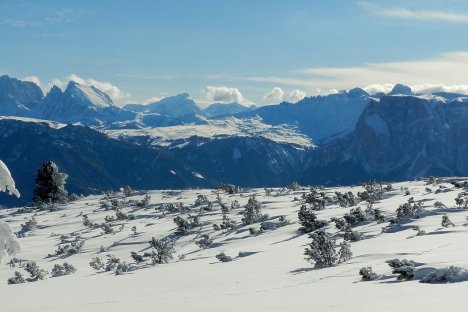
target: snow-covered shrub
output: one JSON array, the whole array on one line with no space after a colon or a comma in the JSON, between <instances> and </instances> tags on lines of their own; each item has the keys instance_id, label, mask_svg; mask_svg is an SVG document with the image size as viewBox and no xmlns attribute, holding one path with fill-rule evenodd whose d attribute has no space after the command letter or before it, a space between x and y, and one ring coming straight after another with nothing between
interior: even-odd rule
<instances>
[{"instance_id":1,"label":"snow-covered shrub","mask_svg":"<svg viewBox=\"0 0 468 312\"><path fill-rule=\"evenodd\" d=\"M309 207L308 209L306 205L302 205L299 210L298 215L299 222L302 226L299 230L304 233L308 233L314 231L327 225L327 221L323 220L318 220L316 215Z\"/></svg>"},{"instance_id":2,"label":"snow-covered shrub","mask_svg":"<svg viewBox=\"0 0 468 312\"><path fill-rule=\"evenodd\" d=\"M26 281L21 273L17 271L15 271L14 274L15 275L7 280L8 284L18 284L25 283Z\"/></svg>"},{"instance_id":3,"label":"snow-covered shrub","mask_svg":"<svg viewBox=\"0 0 468 312\"><path fill-rule=\"evenodd\" d=\"M220 262L228 262L232 261L232 258L224 253L224 252L217 254L216 257Z\"/></svg>"},{"instance_id":4,"label":"snow-covered shrub","mask_svg":"<svg viewBox=\"0 0 468 312\"><path fill-rule=\"evenodd\" d=\"M362 236L362 234L356 231L354 231L350 228L346 228L344 233L343 238L345 241L357 241L361 240Z\"/></svg>"},{"instance_id":5,"label":"snow-covered shrub","mask_svg":"<svg viewBox=\"0 0 468 312\"><path fill-rule=\"evenodd\" d=\"M103 230L103 234L113 234L114 232L113 228L109 225L105 223L104 222L101 226L102 230Z\"/></svg>"},{"instance_id":6,"label":"snow-covered shrub","mask_svg":"<svg viewBox=\"0 0 468 312\"><path fill-rule=\"evenodd\" d=\"M398 209L396 211L396 218L398 222L411 217L420 212L423 210L421 201L417 202L414 202L414 200L412 197L408 199L407 203L400 205Z\"/></svg>"},{"instance_id":7,"label":"snow-covered shrub","mask_svg":"<svg viewBox=\"0 0 468 312\"><path fill-rule=\"evenodd\" d=\"M223 183L217 186L218 191L219 190L221 190L229 194L236 194L242 191L242 188L239 186L234 185L230 184L225 184Z\"/></svg>"},{"instance_id":8,"label":"snow-covered shrub","mask_svg":"<svg viewBox=\"0 0 468 312\"><path fill-rule=\"evenodd\" d=\"M152 263L154 264L158 264L167 263L171 260L173 259L173 255L175 251L174 248L174 242L166 238L158 240L153 237L152 238L152 239L149 243L153 250L151 254Z\"/></svg>"},{"instance_id":9,"label":"snow-covered shrub","mask_svg":"<svg viewBox=\"0 0 468 312\"><path fill-rule=\"evenodd\" d=\"M76 267L66 262L62 264L64 265L56 264L55 264L51 272L52 277L56 277L73 274L74 273L77 271Z\"/></svg>"},{"instance_id":10,"label":"snow-covered shrub","mask_svg":"<svg viewBox=\"0 0 468 312\"><path fill-rule=\"evenodd\" d=\"M443 215L442 218L441 225L445 228L452 226L455 226L453 222L451 221L447 215Z\"/></svg>"},{"instance_id":11,"label":"snow-covered shrub","mask_svg":"<svg viewBox=\"0 0 468 312\"><path fill-rule=\"evenodd\" d=\"M213 223L213 227L215 231L222 230L230 230L234 229L237 225L237 222L234 220L230 219L227 215L223 215L222 222L220 225L214 224Z\"/></svg>"},{"instance_id":12,"label":"snow-covered shrub","mask_svg":"<svg viewBox=\"0 0 468 312\"><path fill-rule=\"evenodd\" d=\"M213 240L207 234L203 234L200 239L195 242L199 247L204 249L209 248L210 248L213 243Z\"/></svg>"},{"instance_id":13,"label":"snow-covered shrub","mask_svg":"<svg viewBox=\"0 0 468 312\"><path fill-rule=\"evenodd\" d=\"M364 213L360 207L356 207L358 208L353 208L348 212L350 213L346 213L343 217L347 224L352 227L360 223L360 222L367 221L367 216L365 212Z\"/></svg>"},{"instance_id":14,"label":"snow-covered shrub","mask_svg":"<svg viewBox=\"0 0 468 312\"><path fill-rule=\"evenodd\" d=\"M71 255L79 253L81 251L85 244L85 240L80 238L76 237L76 239L70 243L68 244L59 244L56 251L56 255L66 254Z\"/></svg>"},{"instance_id":15,"label":"snow-covered shrub","mask_svg":"<svg viewBox=\"0 0 468 312\"><path fill-rule=\"evenodd\" d=\"M173 220L174 222L177 226L176 234L181 235L187 235L190 229L191 229L200 225L198 216L190 216L189 214L189 219L185 219L179 216L175 217Z\"/></svg>"},{"instance_id":16,"label":"snow-covered shrub","mask_svg":"<svg viewBox=\"0 0 468 312\"><path fill-rule=\"evenodd\" d=\"M23 224L21 224L21 228L18 234L19 237L23 237L25 234L26 233L35 230L37 227L38 223L34 216L32 218L28 220Z\"/></svg>"},{"instance_id":17,"label":"snow-covered shrub","mask_svg":"<svg viewBox=\"0 0 468 312\"><path fill-rule=\"evenodd\" d=\"M122 275L130 271L132 267L125 262L120 262L122 263L118 263L117 266L115 270L115 275Z\"/></svg>"},{"instance_id":18,"label":"snow-covered shrub","mask_svg":"<svg viewBox=\"0 0 468 312\"><path fill-rule=\"evenodd\" d=\"M196 200L195 201L195 205L197 206L210 204L211 203L208 199L206 195L199 194L201 195L198 195Z\"/></svg>"},{"instance_id":19,"label":"snow-covered shrub","mask_svg":"<svg viewBox=\"0 0 468 312\"><path fill-rule=\"evenodd\" d=\"M301 187L298 183L299 182L295 182L291 183L291 184L287 186L287 190L288 189L292 191L298 191L302 188Z\"/></svg>"},{"instance_id":20,"label":"snow-covered shrub","mask_svg":"<svg viewBox=\"0 0 468 312\"><path fill-rule=\"evenodd\" d=\"M302 194L302 202L306 203L311 205L311 209L314 210L321 210L325 209L326 205L326 200L320 197L320 195L315 189L311 189L311 192Z\"/></svg>"},{"instance_id":21,"label":"snow-covered shrub","mask_svg":"<svg viewBox=\"0 0 468 312\"><path fill-rule=\"evenodd\" d=\"M349 243L345 241L344 240L341 244L340 242L340 247L337 254L338 256L338 263L347 261L351 259L352 257L352 251L351 251Z\"/></svg>"},{"instance_id":22,"label":"snow-covered shrub","mask_svg":"<svg viewBox=\"0 0 468 312\"><path fill-rule=\"evenodd\" d=\"M266 220L269 216L261 214L261 204L256 198L254 194L253 196L249 198L247 205L246 205L244 210L241 214L243 215L242 222L244 225L248 225L252 224Z\"/></svg>"},{"instance_id":23,"label":"snow-covered shrub","mask_svg":"<svg viewBox=\"0 0 468 312\"><path fill-rule=\"evenodd\" d=\"M447 283L468 280L468 271L464 268L453 266L449 266L451 267L438 269L429 273L420 280L421 283Z\"/></svg>"},{"instance_id":24,"label":"snow-covered shrub","mask_svg":"<svg viewBox=\"0 0 468 312\"><path fill-rule=\"evenodd\" d=\"M6 256L13 256L21 250L21 246L16 237L13 231L8 223L0 221L0 264Z\"/></svg>"},{"instance_id":25,"label":"snow-covered shrub","mask_svg":"<svg viewBox=\"0 0 468 312\"><path fill-rule=\"evenodd\" d=\"M101 258L97 257L91 259L93 260L88 264L95 270L103 270L105 267L106 266L104 262Z\"/></svg>"},{"instance_id":26,"label":"snow-covered shrub","mask_svg":"<svg viewBox=\"0 0 468 312\"><path fill-rule=\"evenodd\" d=\"M135 202L135 206L138 208L148 208L150 203L151 197L150 195L146 194L143 199Z\"/></svg>"},{"instance_id":27,"label":"snow-covered shrub","mask_svg":"<svg viewBox=\"0 0 468 312\"><path fill-rule=\"evenodd\" d=\"M434 202L434 207L437 208L447 208L446 205L439 201L435 201L437 202Z\"/></svg>"},{"instance_id":28,"label":"snow-covered shrub","mask_svg":"<svg viewBox=\"0 0 468 312\"><path fill-rule=\"evenodd\" d=\"M33 199L34 203L38 204L45 203L66 203L68 199L67 192L65 189L66 180L68 176L64 173L59 172L59 168L55 163L51 161L47 161L41 165L37 172L35 183L36 185L33 191Z\"/></svg>"},{"instance_id":29,"label":"snow-covered shrub","mask_svg":"<svg viewBox=\"0 0 468 312\"><path fill-rule=\"evenodd\" d=\"M107 259L104 269L106 270L104 271L114 271L120 263L121 262L120 259L111 254L107 254L109 255L106 255Z\"/></svg>"},{"instance_id":30,"label":"snow-covered shrub","mask_svg":"<svg viewBox=\"0 0 468 312\"><path fill-rule=\"evenodd\" d=\"M397 280L409 280L413 278L414 276L414 265L415 265L414 261L404 259L402 260L395 258L396 259L392 259L385 261L393 270L392 271L393 274L398 274Z\"/></svg>"},{"instance_id":31,"label":"snow-covered shrub","mask_svg":"<svg viewBox=\"0 0 468 312\"><path fill-rule=\"evenodd\" d=\"M45 270L41 269L37 266L36 262L28 262L24 267L25 271L29 273L30 277L26 279L29 282L34 282L38 280L42 280L46 278L46 277L49 273Z\"/></svg>"},{"instance_id":32,"label":"snow-covered shrub","mask_svg":"<svg viewBox=\"0 0 468 312\"><path fill-rule=\"evenodd\" d=\"M94 222L91 221L87 215L83 215L83 225L88 228L94 228L95 226Z\"/></svg>"},{"instance_id":33,"label":"snow-covered shrub","mask_svg":"<svg viewBox=\"0 0 468 312\"><path fill-rule=\"evenodd\" d=\"M356 205L357 203L357 201L353 193L351 192L343 193L336 191L335 194L338 202L341 207L351 207Z\"/></svg>"},{"instance_id":34,"label":"snow-covered shrub","mask_svg":"<svg viewBox=\"0 0 468 312\"><path fill-rule=\"evenodd\" d=\"M329 236L324 230L319 230L309 235L309 237L313 240L305 250L304 255L307 255L306 260L315 262L315 268L319 268L328 267L333 265L337 262L337 257L333 241L329 237Z\"/></svg>"},{"instance_id":35,"label":"snow-covered shrub","mask_svg":"<svg viewBox=\"0 0 468 312\"><path fill-rule=\"evenodd\" d=\"M468 208L468 193L466 192L460 192L455 199L455 201L459 208Z\"/></svg>"},{"instance_id":36,"label":"snow-covered shrub","mask_svg":"<svg viewBox=\"0 0 468 312\"><path fill-rule=\"evenodd\" d=\"M231 204L231 210L237 209L240 208L240 205L238 201L236 200L234 200Z\"/></svg>"},{"instance_id":37,"label":"snow-covered shrub","mask_svg":"<svg viewBox=\"0 0 468 312\"><path fill-rule=\"evenodd\" d=\"M365 213L367 221L368 220L374 220L378 222L379 223L381 223L385 221L385 218L382 213L380 209L376 208L369 207L364 211Z\"/></svg>"},{"instance_id":38,"label":"snow-covered shrub","mask_svg":"<svg viewBox=\"0 0 468 312\"><path fill-rule=\"evenodd\" d=\"M121 190L125 197L129 197L133 195L134 192L133 191L131 187L127 185L122 188L121 189Z\"/></svg>"},{"instance_id":39,"label":"snow-covered shrub","mask_svg":"<svg viewBox=\"0 0 468 312\"><path fill-rule=\"evenodd\" d=\"M344 218L336 218L335 217L331 218L331 221L334 222L337 229L340 230L344 231L351 227L350 226L346 221Z\"/></svg>"},{"instance_id":40,"label":"snow-covered shrub","mask_svg":"<svg viewBox=\"0 0 468 312\"><path fill-rule=\"evenodd\" d=\"M144 257L142 255L135 253L137 252L132 251L131 253L131 257L136 263L140 263L145 261Z\"/></svg>"},{"instance_id":41,"label":"snow-covered shrub","mask_svg":"<svg viewBox=\"0 0 468 312\"><path fill-rule=\"evenodd\" d=\"M359 272L363 281L369 281L376 280L378 277L378 275L372 271L372 267L362 267Z\"/></svg>"},{"instance_id":42,"label":"snow-covered shrub","mask_svg":"<svg viewBox=\"0 0 468 312\"><path fill-rule=\"evenodd\" d=\"M381 199L385 191L389 191L392 189L392 185L388 185L384 188L381 182L378 182L374 180L373 180L363 185L365 191L361 192L358 192L357 196L362 200L367 202L371 205L375 203L376 201Z\"/></svg>"}]
</instances>

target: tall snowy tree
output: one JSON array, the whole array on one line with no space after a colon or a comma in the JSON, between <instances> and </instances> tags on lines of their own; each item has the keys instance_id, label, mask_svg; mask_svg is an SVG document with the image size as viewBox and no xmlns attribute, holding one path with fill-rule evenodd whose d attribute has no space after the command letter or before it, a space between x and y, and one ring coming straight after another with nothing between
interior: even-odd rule
<instances>
[{"instance_id":1,"label":"tall snowy tree","mask_svg":"<svg viewBox=\"0 0 468 312\"><path fill-rule=\"evenodd\" d=\"M41 165L37 172L36 181L36 186L33 192L33 199L34 203L63 203L67 202L67 192L65 189L66 180L68 176L64 173L60 172L58 167L55 163L51 161L47 161Z\"/></svg>"},{"instance_id":2,"label":"tall snowy tree","mask_svg":"<svg viewBox=\"0 0 468 312\"><path fill-rule=\"evenodd\" d=\"M6 223L0 220L0 263L4 257L13 255L20 250L20 245L10 226ZM15 189L15 182L11 176L10 172L4 163L0 159L0 192L8 191L10 194L14 194L18 197L20 196L19 192Z\"/></svg>"}]
</instances>

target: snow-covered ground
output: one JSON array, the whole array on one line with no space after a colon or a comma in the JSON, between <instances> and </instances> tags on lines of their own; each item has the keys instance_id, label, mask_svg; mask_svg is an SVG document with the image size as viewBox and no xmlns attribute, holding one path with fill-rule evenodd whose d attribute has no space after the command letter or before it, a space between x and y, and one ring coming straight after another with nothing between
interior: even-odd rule
<instances>
[{"instance_id":1,"label":"snow-covered ground","mask_svg":"<svg viewBox=\"0 0 468 312\"><path fill-rule=\"evenodd\" d=\"M111 137L115 138L150 137L153 145L164 146L179 146L184 144L179 141L186 140L192 137L197 137L209 139L213 139L227 137L262 137L280 143L290 144L294 146L310 148L314 146L310 138L298 132L295 126L285 124L274 126L264 123L261 118L257 117L256 118L240 119L233 117L222 119L205 119L205 124L193 124L173 126L138 129L130 129L108 130L102 131Z\"/></svg>"},{"instance_id":2,"label":"snow-covered ground","mask_svg":"<svg viewBox=\"0 0 468 312\"><path fill-rule=\"evenodd\" d=\"M121 211L135 216L134 220L114 221L109 223L117 233L104 235L101 228L90 229L83 225L83 214L96 224L103 224L105 216L115 216L115 211L101 207L101 203L106 201L105 196L91 196L77 200L53 212L43 211L19 213L14 209L0 210L0 220L7 222L18 233L22 225L34 216L38 226L19 239L23 249L15 257L28 261L36 261L40 268L50 271L56 263L69 262L78 268L76 274L9 286L6 281L17 271L27 275L23 268L12 268L6 263L0 264L0 287L2 311L182 311L465 311L468 282L441 284L425 284L417 282L422 276L435 269L453 265L468 268L468 210L457 206L454 199L464 190L445 182L435 185L426 185L425 180L393 184L393 190L386 193L372 208L380 208L387 220L395 216L395 210L412 196L416 202L421 200L424 211L384 232L382 230L389 222L364 221L352 229L363 234L362 240L350 243L353 256L349 261L328 268L316 269L304 259L304 249L311 240L307 235L297 231L299 227L297 213L302 203L294 199L310 191L305 189L278 196L267 196L264 189L244 189L240 194L230 195L220 192L221 201L228 206L236 199L241 206L228 212L228 217L240 222L240 214L251 195L255 194L262 205L262 213L269 214L271 222L278 222L279 216L285 216L292 223L252 236L247 228L259 229L260 224L238 226L232 231L213 229L213 224L220 224L222 216L214 190L150 191L151 199L148 208L136 208L134 202L143 198L143 192L126 198L120 193L108 198L126 202ZM167 264L152 265L149 260L137 265L130 256L131 250L140 254L151 251L149 243L152 237L175 239L175 258ZM179 215L187 219L188 213L170 212L159 204L180 202L190 209L190 215L200 214L200 225L190 230L188 236L175 236L176 226L172 219ZM138 268L123 275L95 271L88 265L92 258L101 257L105 261L109 253ZM385 261L394 258L413 260L417 263L415 280L398 281ZM81 253L65 257L54 255L62 234L68 242L78 235L86 241ZM329 220L333 217L341 217L352 208L360 207L365 211L366 203L361 201L356 207L341 207L335 203L327 205L327 209L316 211L318 219ZM359 270L370 265L380 278L374 281L361 281ZM321 189L332 199L336 191L363 191L362 186ZM212 248L203 249L194 243L207 233L213 240ZM207 205L194 205L198 195L205 195L213 204L213 211L202 209ZM335 237L337 246L342 240L332 221L324 228ZM445 228L441 227L441 219L445 213L456 226ZM232 257L232 262L219 262L215 256L221 252ZM417 236L413 226L418 226L427 233ZM442 202L447 208L433 206L436 201ZM136 235L131 229L136 225ZM280 191L275 189L273 195Z\"/></svg>"}]
</instances>

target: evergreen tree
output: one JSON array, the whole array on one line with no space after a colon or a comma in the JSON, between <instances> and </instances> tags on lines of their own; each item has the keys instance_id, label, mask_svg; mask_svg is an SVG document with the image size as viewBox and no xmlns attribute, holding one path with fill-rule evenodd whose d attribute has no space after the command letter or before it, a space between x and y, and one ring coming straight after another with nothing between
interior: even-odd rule
<instances>
[{"instance_id":1,"label":"evergreen tree","mask_svg":"<svg viewBox=\"0 0 468 312\"><path fill-rule=\"evenodd\" d=\"M312 242L310 243L308 248L306 248L304 253L307 257L306 259L315 263L315 268L322 268L332 266L336 263L337 257L333 241L329 238L327 233L323 230L319 230L309 235L311 239L312 237Z\"/></svg>"},{"instance_id":2,"label":"evergreen tree","mask_svg":"<svg viewBox=\"0 0 468 312\"><path fill-rule=\"evenodd\" d=\"M34 203L38 204L45 203L67 203L67 192L65 189L66 180L68 176L64 173L60 172L58 167L55 163L51 161L47 161L41 165L37 172L36 181L36 186L33 192L33 199Z\"/></svg>"}]
</instances>

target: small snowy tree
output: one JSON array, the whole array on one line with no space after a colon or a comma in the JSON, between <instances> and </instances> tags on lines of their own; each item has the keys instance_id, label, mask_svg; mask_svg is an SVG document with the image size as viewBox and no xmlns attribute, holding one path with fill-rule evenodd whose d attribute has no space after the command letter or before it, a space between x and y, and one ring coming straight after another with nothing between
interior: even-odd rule
<instances>
[{"instance_id":1,"label":"small snowy tree","mask_svg":"<svg viewBox=\"0 0 468 312\"><path fill-rule=\"evenodd\" d=\"M364 267L360 269L359 273L362 277L362 280L365 281L369 281L376 280L378 277L378 275L372 271L372 267Z\"/></svg>"},{"instance_id":2,"label":"small snowy tree","mask_svg":"<svg viewBox=\"0 0 468 312\"><path fill-rule=\"evenodd\" d=\"M20 193L18 191L15 186L15 183L7 166L0 160L0 192L7 192L11 195L15 195L16 197L20 197Z\"/></svg>"},{"instance_id":3,"label":"small snowy tree","mask_svg":"<svg viewBox=\"0 0 468 312\"><path fill-rule=\"evenodd\" d=\"M36 180L35 181L36 185L33 191L33 199L34 203L38 204L45 203L66 203L68 199L67 192L65 189L66 180L68 176L64 173L59 172L59 168L55 163L51 161L47 161L41 165L37 172Z\"/></svg>"},{"instance_id":4,"label":"small snowy tree","mask_svg":"<svg viewBox=\"0 0 468 312\"><path fill-rule=\"evenodd\" d=\"M308 237L312 238L312 242L309 245L309 247L305 249L304 255L307 255L306 259L315 263L315 268L322 268L331 266L335 264L337 260L337 257L333 241L331 240L326 232L322 230L319 230L309 235L311 236Z\"/></svg>"},{"instance_id":5,"label":"small snowy tree","mask_svg":"<svg viewBox=\"0 0 468 312\"><path fill-rule=\"evenodd\" d=\"M20 251L21 247L9 224L8 224L0 220L0 264L4 258L8 256L13 256Z\"/></svg>"},{"instance_id":6,"label":"small snowy tree","mask_svg":"<svg viewBox=\"0 0 468 312\"><path fill-rule=\"evenodd\" d=\"M442 218L441 225L445 228L452 226L455 226L453 222L451 221L447 215L443 215Z\"/></svg>"},{"instance_id":7,"label":"small snowy tree","mask_svg":"<svg viewBox=\"0 0 468 312\"><path fill-rule=\"evenodd\" d=\"M152 240L149 243L152 248L153 248L153 252L151 253L151 257L153 264L158 264L167 263L171 260L173 259L173 253L175 252L174 247L174 243L168 239L162 239L158 240L153 237L152 236Z\"/></svg>"},{"instance_id":8,"label":"small snowy tree","mask_svg":"<svg viewBox=\"0 0 468 312\"><path fill-rule=\"evenodd\" d=\"M243 217L242 220L243 224L248 225L253 224L266 219L267 217L266 215L262 215L261 210L261 204L256 198L254 194L253 196L249 198L247 205L246 205L244 210L242 213Z\"/></svg>"},{"instance_id":9,"label":"small snowy tree","mask_svg":"<svg viewBox=\"0 0 468 312\"><path fill-rule=\"evenodd\" d=\"M340 244L340 248L338 251L338 262L344 262L349 260L352 258L352 254L349 243L345 241L344 241Z\"/></svg>"}]
</instances>

